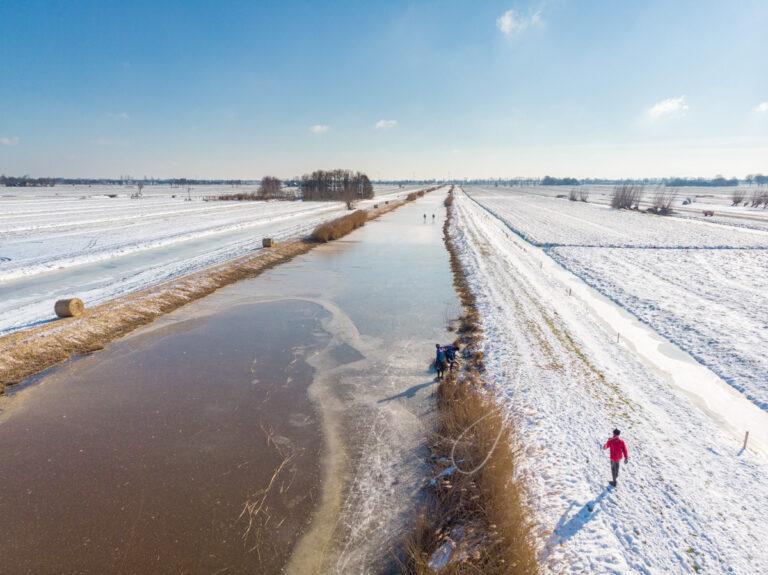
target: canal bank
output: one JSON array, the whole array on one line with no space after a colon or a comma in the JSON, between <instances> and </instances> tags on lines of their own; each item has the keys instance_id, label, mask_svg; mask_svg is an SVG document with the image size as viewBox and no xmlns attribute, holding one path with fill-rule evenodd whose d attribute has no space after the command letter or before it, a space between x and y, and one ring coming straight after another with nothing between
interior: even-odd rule
<instances>
[{"instance_id":1,"label":"canal bank","mask_svg":"<svg viewBox=\"0 0 768 575\"><path fill-rule=\"evenodd\" d=\"M442 244L443 194L440 190L373 221L344 239L313 250L254 279L240 282L166 316L98 354L60 366L8 397L0 426L0 471L6 487L0 502L0 529L12 534L0 548L8 572L41 572L40 566L58 566L58 571L96 572L120 564L126 572L254 572L385 572L393 570L402 536L409 531L426 471L421 447L430 423L434 385L428 368L435 342L450 341L444 325L458 309L447 255Z\"/></svg>"}]
</instances>

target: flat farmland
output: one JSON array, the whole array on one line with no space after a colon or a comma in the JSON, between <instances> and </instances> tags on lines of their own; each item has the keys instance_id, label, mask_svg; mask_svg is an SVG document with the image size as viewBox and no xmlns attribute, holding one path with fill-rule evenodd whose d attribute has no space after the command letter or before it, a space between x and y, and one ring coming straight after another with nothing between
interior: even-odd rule
<instances>
[{"instance_id":1,"label":"flat farmland","mask_svg":"<svg viewBox=\"0 0 768 575\"><path fill-rule=\"evenodd\" d=\"M664 217L630 211L613 210L602 203L570 202L549 193L470 188L468 192L472 198L505 222L515 232L528 241L544 248L547 253L567 269L687 352L762 409L768 410L768 360L764 352L768 343L768 309L765 305L765 295L768 291L768 231L754 227L745 227L739 222L714 222L674 216Z\"/></svg>"},{"instance_id":2,"label":"flat farmland","mask_svg":"<svg viewBox=\"0 0 768 575\"><path fill-rule=\"evenodd\" d=\"M136 188L117 186L57 186L50 188L5 188L0 199L0 334L36 325L53 319L53 302L62 297L78 297L92 305L259 250L262 238L268 236L281 240L307 235L318 224L346 213L342 202L271 201L267 202L203 201L206 196L254 191L256 186L201 186L190 189L155 186L145 186L142 199L130 199ZM358 203L360 207L368 207L378 201L395 199L413 190L390 185L375 188L376 198Z\"/></svg>"}]
</instances>

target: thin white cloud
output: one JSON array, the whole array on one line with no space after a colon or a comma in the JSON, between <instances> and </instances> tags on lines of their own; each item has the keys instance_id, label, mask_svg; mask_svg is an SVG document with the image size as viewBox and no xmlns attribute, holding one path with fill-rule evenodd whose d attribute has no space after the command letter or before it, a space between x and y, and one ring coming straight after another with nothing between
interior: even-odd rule
<instances>
[{"instance_id":1,"label":"thin white cloud","mask_svg":"<svg viewBox=\"0 0 768 575\"><path fill-rule=\"evenodd\" d=\"M393 128L397 126L398 122L395 120L386 120L382 119L382 120L377 121L374 127L377 130L388 130Z\"/></svg>"},{"instance_id":2,"label":"thin white cloud","mask_svg":"<svg viewBox=\"0 0 768 575\"><path fill-rule=\"evenodd\" d=\"M15 146L20 142L20 138L18 137L0 137L0 146Z\"/></svg>"},{"instance_id":3,"label":"thin white cloud","mask_svg":"<svg viewBox=\"0 0 768 575\"><path fill-rule=\"evenodd\" d=\"M516 36L525 31L526 29L539 26L543 21L541 11L537 11L529 16L525 16L514 10L510 9L503 13L496 21L497 28L504 34L509 37Z\"/></svg>"},{"instance_id":4,"label":"thin white cloud","mask_svg":"<svg viewBox=\"0 0 768 575\"><path fill-rule=\"evenodd\" d=\"M315 134L322 134L327 132L330 130L330 126L321 124L316 124L309 127L309 131Z\"/></svg>"},{"instance_id":5,"label":"thin white cloud","mask_svg":"<svg viewBox=\"0 0 768 575\"><path fill-rule=\"evenodd\" d=\"M666 99L656 103L648 111L648 116L652 119L660 119L665 117L680 116L684 115L689 108L685 100L685 96L679 96Z\"/></svg>"},{"instance_id":6,"label":"thin white cloud","mask_svg":"<svg viewBox=\"0 0 768 575\"><path fill-rule=\"evenodd\" d=\"M126 112L111 112L106 115L110 118L120 120L129 120L130 118L129 114Z\"/></svg>"},{"instance_id":7,"label":"thin white cloud","mask_svg":"<svg viewBox=\"0 0 768 575\"><path fill-rule=\"evenodd\" d=\"M760 113L768 113L768 101L766 101L761 103L755 107L754 111Z\"/></svg>"}]
</instances>

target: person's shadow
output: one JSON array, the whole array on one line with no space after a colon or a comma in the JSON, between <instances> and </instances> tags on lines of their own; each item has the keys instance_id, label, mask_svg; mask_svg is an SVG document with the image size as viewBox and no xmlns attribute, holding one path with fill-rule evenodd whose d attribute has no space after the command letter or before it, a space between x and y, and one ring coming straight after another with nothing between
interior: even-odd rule
<instances>
[{"instance_id":1,"label":"person's shadow","mask_svg":"<svg viewBox=\"0 0 768 575\"><path fill-rule=\"evenodd\" d=\"M378 403L382 403L392 401L398 399L410 399L414 397L419 390L423 389L437 383L433 380L430 381L420 384L415 385L407 389L402 392L392 396L385 398L379 400Z\"/></svg>"},{"instance_id":2,"label":"person's shadow","mask_svg":"<svg viewBox=\"0 0 768 575\"><path fill-rule=\"evenodd\" d=\"M610 488L605 487L601 493L594 499L588 502L574 514L570 514L575 504L572 503L561 517L554 529L553 534L557 539L558 542L563 542L568 540L581 530L591 519L597 515L599 511L598 506L608 493Z\"/></svg>"}]
</instances>

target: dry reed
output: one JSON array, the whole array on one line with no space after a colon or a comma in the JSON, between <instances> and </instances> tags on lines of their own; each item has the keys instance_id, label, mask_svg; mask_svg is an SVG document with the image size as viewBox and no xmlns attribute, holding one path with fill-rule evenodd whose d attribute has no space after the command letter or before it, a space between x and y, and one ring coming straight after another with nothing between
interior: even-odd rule
<instances>
[{"instance_id":1,"label":"dry reed","mask_svg":"<svg viewBox=\"0 0 768 575\"><path fill-rule=\"evenodd\" d=\"M368 218L366 212L362 210L357 210L352 213L321 224L312 232L311 238L315 241L323 243L341 238L356 229L364 225Z\"/></svg>"},{"instance_id":2,"label":"dry reed","mask_svg":"<svg viewBox=\"0 0 768 575\"><path fill-rule=\"evenodd\" d=\"M434 478L427 487L426 500L407 545L407 557L402 567L408 574L534 574L538 572L535 546L532 540L530 513L526 505L525 487L517 471L520 451L513 422L506 419L498 404L482 388L483 357L480 349L481 333L475 299L469 287L454 244L449 234L453 200L450 193L446 203L449 208L444 233L454 276L454 284L464 309L457 342L464 360L461 371L447 376L437 389L437 427L429 441Z\"/></svg>"}]
</instances>

